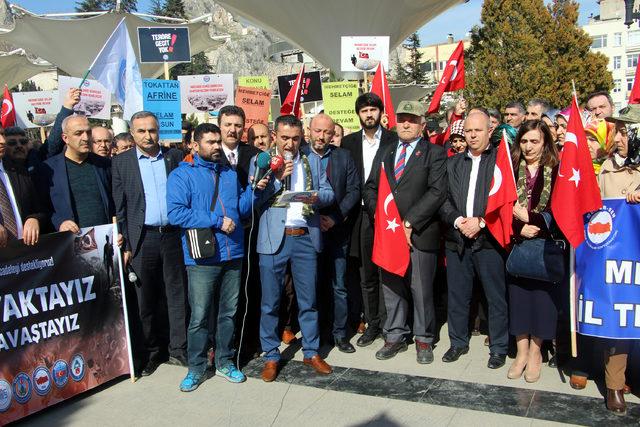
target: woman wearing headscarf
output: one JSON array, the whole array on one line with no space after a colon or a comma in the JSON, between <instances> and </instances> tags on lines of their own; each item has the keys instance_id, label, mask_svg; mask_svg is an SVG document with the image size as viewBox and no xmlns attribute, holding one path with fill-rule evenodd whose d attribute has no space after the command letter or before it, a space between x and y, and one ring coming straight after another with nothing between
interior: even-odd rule
<instances>
[{"instance_id":1,"label":"woman wearing headscarf","mask_svg":"<svg viewBox=\"0 0 640 427\"><path fill-rule=\"evenodd\" d=\"M640 170L639 141L634 132L633 138L631 140L628 125L640 123L640 105L630 105L619 113L604 120L614 124L612 139L611 155L603 163L598 176L598 182L602 198L625 198L628 203L640 203ZM625 382L625 372L627 365L627 360L632 344L631 340L618 340L608 339L604 354L605 378L607 390L606 403L609 410L617 414L626 414L626 405L624 397ZM640 305L640 300L634 302Z\"/></svg>"}]
</instances>

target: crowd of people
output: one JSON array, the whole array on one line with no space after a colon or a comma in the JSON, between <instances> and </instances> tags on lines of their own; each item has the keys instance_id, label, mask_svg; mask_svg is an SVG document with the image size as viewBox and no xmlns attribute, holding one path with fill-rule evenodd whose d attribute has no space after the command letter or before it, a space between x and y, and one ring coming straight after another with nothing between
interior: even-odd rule
<instances>
[{"instance_id":1,"label":"crowd of people","mask_svg":"<svg viewBox=\"0 0 640 427\"><path fill-rule=\"evenodd\" d=\"M370 92L359 96L354 106L362 128L349 134L326 113L316 114L306 125L295 116L279 116L271 127L256 123L245 132L245 112L237 106L223 106L215 123L183 124L183 142L178 148L160 145L158 120L151 112L141 111L130 117L130 132L116 135L107 127L91 126L86 117L72 113L81 96L80 89L70 89L46 142L36 149L22 128L12 127L0 131L0 247L17 238L32 246L42 233L71 231L117 220L123 263L135 272L138 280L126 285L136 375L149 376L164 362L189 368L179 390L195 391L211 370L235 384L246 379L239 367L240 351L249 357L263 353L262 380L272 382L278 375L281 345L293 342L299 329L305 366L319 374L331 374L332 368L319 354L321 344L332 344L340 351L354 354L356 347L370 346L380 337L383 343L374 357L389 360L415 343L416 363L431 364L439 323L436 306L445 304L450 346L442 355L443 362L454 363L469 351L469 338L483 328L477 318L487 318L488 369L503 367L511 348L516 355L506 374L512 380L538 381L548 349L550 366L566 363L572 372L570 385L578 390L586 386L590 351L603 351L607 408L616 413L625 413L625 371L632 342L580 337L581 357L571 360L568 354L568 278L558 283L512 277L505 268L507 253L488 232L484 216L500 141L504 134L510 145L518 196L513 212L514 243L536 238L565 240L553 219L550 202L566 135L569 109L557 111L542 99L507 103L502 112L478 107L469 109L463 99L447 111L447 128L441 133L427 125L426 105L411 100L397 103L395 129L387 129L382 99ZM589 147L603 197L625 197L629 203L640 203L639 143L630 125L640 123L640 106L630 105L617 114L607 92L591 93L585 106ZM396 225L410 248L410 266L403 278L373 264L374 220L381 174L386 174L403 223ZM264 155L271 164L280 159L280 167L263 167ZM300 192L296 198L286 199L288 191Z\"/></svg>"}]
</instances>

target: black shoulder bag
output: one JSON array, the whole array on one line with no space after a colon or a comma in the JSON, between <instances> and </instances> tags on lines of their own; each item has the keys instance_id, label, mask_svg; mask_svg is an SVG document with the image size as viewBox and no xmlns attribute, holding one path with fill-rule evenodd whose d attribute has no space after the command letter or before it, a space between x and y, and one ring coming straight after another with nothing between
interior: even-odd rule
<instances>
[{"instance_id":1,"label":"black shoulder bag","mask_svg":"<svg viewBox=\"0 0 640 427\"><path fill-rule=\"evenodd\" d=\"M186 241L190 256L195 260L210 258L214 256L216 252L215 243L215 233L212 227L206 228L191 228L185 230ZM217 172L214 176L215 182L215 186L214 195L211 204L210 210L214 211L218 195L220 175Z\"/></svg>"}]
</instances>

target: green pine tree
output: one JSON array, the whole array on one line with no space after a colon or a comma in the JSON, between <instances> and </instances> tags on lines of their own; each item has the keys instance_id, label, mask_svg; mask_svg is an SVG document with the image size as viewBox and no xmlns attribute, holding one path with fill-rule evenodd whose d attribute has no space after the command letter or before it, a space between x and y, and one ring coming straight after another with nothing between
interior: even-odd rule
<instances>
[{"instance_id":1,"label":"green pine tree","mask_svg":"<svg viewBox=\"0 0 640 427\"><path fill-rule=\"evenodd\" d=\"M420 42L419 37L417 33L413 33L407 40L409 47L409 52L410 54L408 68L408 76L410 81L413 81L419 84L425 82L426 78L425 72L422 68L422 60L423 54L418 50L420 47Z\"/></svg>"},{"instance_id":2,"label":"green pine tree","mask_svg":"<svg viewBox=\"0 0 640 427\"><path fill-rule=\"evenodd\" d=\"M473 28L471 45L465 55L465 63L467 72L465 94L471 101L472 105L481 105L486 107L501 108L511 100L527 101L532 98L545 98L558 107L568 106L571 98L571 80L575 81L579 96L583 96L595 90L609 90L612 86L611 74L606 69L607 60L601 55L590 52L591 38L577 26L578 4L572 0L556 0L547 8L542 0L503 0L499 2L484 1L481 17L481 25Z\"/></svg>"},{"instance_id":3,"label":"green pine tree","mask_svg":"<svg viewBox=\"0 0 640 427\"><path fill-rule=\"evenodd\" d=\"M77 1L75 8L76 12L90 12L115 9L118 0L83 0L81 1ZM120 0L120 12L133 12L137 11L137 0Z\"/></svg>"},{"instance_id":4,"label":"green pine tree","mask_svg":"<svg viewBox=\"0 0 640 427\"><path fill-rule=\"evenodd\" d=\"M395 77L393 80L394 83L410 83L412 80L407 70L400 60L398 55L396 56L393 65Z\"/></svg>"}]
</instances>

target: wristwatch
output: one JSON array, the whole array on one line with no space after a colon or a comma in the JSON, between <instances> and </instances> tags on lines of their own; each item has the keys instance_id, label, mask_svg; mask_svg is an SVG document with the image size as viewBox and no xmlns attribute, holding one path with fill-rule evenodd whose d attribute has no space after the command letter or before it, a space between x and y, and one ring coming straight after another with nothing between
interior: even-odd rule
<instances>
[{"instance_id":1,"label":"wristwatch","mask_svg":"<svg viewBox=\"0 0 640 427\"><path fill-rule=\"evenodd\" d=\"M411 228L411 224L406 220L404 222L404 227L407 228Z\"/></svg>"},{"instance_id":2,"label":"wristwatch","mask_svg":"<svg viewBox=\"0 0 640 427\"><path fill-rule=\"evenodd\" d=\"M481 216L479 219L479 225L480 229L484 229L486 225L486 224L483 218Z\"/></svg>"}]
</instances>

